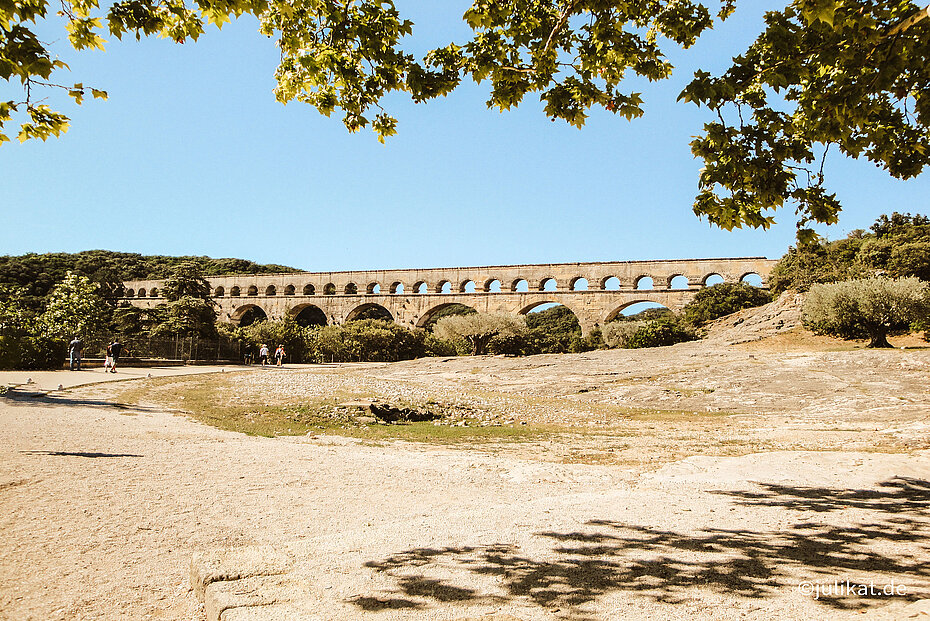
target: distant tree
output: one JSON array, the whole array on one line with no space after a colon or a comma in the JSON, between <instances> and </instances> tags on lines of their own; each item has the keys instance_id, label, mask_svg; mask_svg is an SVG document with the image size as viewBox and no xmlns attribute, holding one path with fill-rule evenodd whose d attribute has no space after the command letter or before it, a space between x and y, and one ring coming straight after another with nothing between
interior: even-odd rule
<instances>
[{"instance_id":1,"label":"distant tree","mask_svg":"<svg viewBox=\"0 0 930 621\"><path fill-rule=\"evenodd\" d=\"M426 330L432 332L436 324L442 319L446 317L468 315L476 314L477 312L474 308L460 303L454 303L445 306L430 316L423 326Z\"/></svg>"},{"instance_id":2,"label":"distant tree","mask_svg":"<svg viewBox=\"0 0 930 621\"><path fill-rule=\"evenodd\" d=\"M771 294L766 290L743 283L722 283L701 289L685 307L682 312L683 319L694 327L699 327L718 318L744 309L762 305L771 302Z\"/></svg>"},{"instance_id":3,"label":"distant tree","mask_svg":"<svg viewBox=\"0 0 930 621\"><path fill-rule=\"evenodd\" d=\"M185 262L174 267L171 274L166 280L162 288L162 294L167 301L160 310L163 315L162 323L157 327L156 332L190 336L213 337L216 333L215 325L217 317L216 305L211 295L211 287L203 276L200 266L192 262Z\"/></svg>"},{"instance_id":4,"label":"distant tree","mask_svg":"<svg viewBox=\"0 0 930 621\"><path fill-rule=\"evenodd\" d=\"M537 312L527 313L526 318L525 353L562 353L582 351L586 349L582 334L582 328L575 314L563 304Z\"/></svg>"},{"instance_id":5,"label":"distant tree","mask_svg":"<svg viewBox=\"0 0 930 621\"><path fill-rule=\"evenodd\" d=\"M7 285L0 285L0 336L16 336L29 333L34 330L35 316L25 300L26 296L26 288Z\"/></svg>"},{"instance_id":6,"label":"distant tree","mask_svg":"<svg viewBox=\"0 0 930 621\"><path fill-rule=\"evenodd\" d=\"M41 333L46 336L67 341L76 336L88 340L103 334L111 318L111 309L99 294L99 285L91 282L89 278L68 272L64 280L53 288L44 312L37 318Z\"/></svg>"},{"instance_id":7,"label":"distant tree","mask_svg":"<svg viewBox=\"0 0 930 621\"><path fill-rule=\"evenodd\" d=\"M817 332L837 335L846 338L854 338L866 333L870 339L868 347L875 348L892 347L886 338L890 331L907 327L910 322L926 322L930 314L930 284L913 277L897 279L874 278L813 285L804 300L803 315L805 323Z\"/></svg>"},{"instance_id":8,"label":"distant tree","mask_svg":"<svg viewBox=\"0 0 930 621\"><path fill-rule=\"evenodd\" d=\"M489 345L494 337L511 335L523 332L526 328L526 323L524 317L505 313L491 313L487 314L478 313L474 314L445 317L438 322L432 333L442 340L453 341L459 340L465 342L469 345L472 355L482 355L487 353Z\"/></svg>"}]
</instances>

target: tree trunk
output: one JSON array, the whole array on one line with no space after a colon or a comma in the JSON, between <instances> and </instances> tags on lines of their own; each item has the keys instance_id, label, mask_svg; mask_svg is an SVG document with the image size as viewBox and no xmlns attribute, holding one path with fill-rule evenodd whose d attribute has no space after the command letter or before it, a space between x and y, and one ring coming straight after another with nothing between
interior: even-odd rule
<instances>
[{"instance_id":1,"label":"tree trunk","mask_svg":"<svg viewBox=\"0 0 930 621\"><path fill-rule=\"evenodd\" d=\"M887 331L883 329L877 329L877 330L870 331L871 342L866 346L869 348L892 348L893 346L886 339Z\"/></svg>"}]
</instances>

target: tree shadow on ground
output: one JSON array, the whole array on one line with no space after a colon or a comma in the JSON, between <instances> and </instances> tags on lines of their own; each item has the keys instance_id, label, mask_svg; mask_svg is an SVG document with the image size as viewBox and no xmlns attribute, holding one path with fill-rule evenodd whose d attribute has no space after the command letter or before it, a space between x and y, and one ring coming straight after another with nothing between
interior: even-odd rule
<instances>
[{"instance_id":1,"label":"tree shadow on ground","mask_svg":"<svg viewBox=\"0 0 930 621\"><path fill-rule=\"evenodd\" d=\"M44 393L26 392L11 389L0 395L0 404L16 407L41 405L52 407L58 406L71 407L75 406L113 409L125 412L151 412L158 411L157 408L135 405L127 405L106 400L96 399L55 396Z\"/></svg>"},{"instance_id":2,"label":"tree shadow on ground","mask_svg":"<svg viewBox=\"0 0 930 621\"><path fill-rule=\"evenodd\" d=\"M797 587L800 579L832 583L836 577L899 584L926 584L930 576L928 538L930 534L930 517L924 513L930 488L925 480L893 479L881 485L878 493L871 490L822 490L818 488L766 486L761 498L733 491L739 501L801 509L806 501L816 501L817 511L863 508L873 511L873 522L839 526L805 522L773 531L713 528L681 532L593 519L576 532L541 532L536 535L551 541L552 548L538 559L509 544L411 549L381 560L366 562L365 566L393 577L398 585L394 594L402 594L411 601L440 602L518 601L554 611L569 619L595 619L584 609L601 596L617 592L631 592L667 605L694 601L701 590L757 599L775 596ZM495 595L456 586L448 576L464 573L495 578ZM889 603L888 598L822 597L820 603L838 609L859 609Z\"/></svg>"},{"instance_id":3,"label":"tree shadow on ground","mask_svg":"<svg viewBox=\"0 0 930 621\"><path fill-rule=\"evenodd\" d=\"M144 457L143 455L137 454L86 452L53 451L39 450L23 450L25 451L18 451L22 454L56 456L70 456L90 458L106 458L129 457Z\"/></svg>"}]
</instances>

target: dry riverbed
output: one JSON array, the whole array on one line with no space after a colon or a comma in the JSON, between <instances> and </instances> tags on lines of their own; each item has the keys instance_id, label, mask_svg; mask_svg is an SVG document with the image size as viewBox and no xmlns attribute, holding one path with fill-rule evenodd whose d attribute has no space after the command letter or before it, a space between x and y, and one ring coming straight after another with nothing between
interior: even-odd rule
<instances>
[{"instance_id":1,"label":"dry riverbed","mask_svg":"<svg viewBox=\"0 0 930 621\"><path fill-rule=\"evenodd\" d=\"M7 393L0 401L0 619L484 619L859 618L904 618L925 608L930 576L930 349L870 351L796 332L737 346L708 341L666 348L518 358L482 357L291 369L257 368L208 376L150 379L81 388L36 398ZM904 586L895 596L829 593L816 599L801 586L834 584L834 580ZM198 595L187 577L192 560L201 577L217 566L242 579L216 581ZM385 420L399 411L426 421Z\"/></svg>"}]
</instances>

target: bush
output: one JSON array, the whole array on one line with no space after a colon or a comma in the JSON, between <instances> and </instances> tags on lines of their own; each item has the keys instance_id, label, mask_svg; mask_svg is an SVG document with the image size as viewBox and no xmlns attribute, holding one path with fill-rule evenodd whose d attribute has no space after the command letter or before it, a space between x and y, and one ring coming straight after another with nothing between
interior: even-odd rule
<instances>
[{"instance_id":1,"label":"bush","mask_svg":"<svg viewBox=\"0 0 930 621\"><path fill-rule=\"evenodd\" d=\"M64 341L42 336L0 336L0 369L35 370L53 370L62 368L66 355L67 347Z\"/></svg>"},{"instance_id":2,"label":"bush","mask_svg":"<svg viewBox=\"0 0 930 621\"><path fill-rule=\"evenodd\" d=\"M912 322L925 325L930 315L930 286L915 277L898 279L876 278L853 280L829 284L820 284L812 286L805 299L803 310L803 320L808 327L818 333L835 335L844 338L856 338L867 335L870 339L869 347L891 347L886 337L892 331L908 329Z\"/></svg>"},{"instance_id":3,"label":"bush","mask_svg":"<svg viewBox=\"0 0 930 621\"><path fill-rule=\"evenodd\" d=\"M484 313L443 317L435 326L433 332L438 338L454 343L463 341L468 344L471 355L480 355L488 353L491 342L495 338L521 334L526 330L526 323L524 318L506 313Z\"/></svg>"},{"instance_id":4,"label":"bush","mask_svg":"<svg viewBox=\"0 0 930 621\"><path fill-rule=\"evenodd\" d=\"M743 283L721 283L700 290L682 312L682 316L685 321L695 327L699 327L713 320L745 309L763 305L772 301L771 294L766 290Z\"/></svg>"},{"instance_id":5,"label":"bush","mask_svg":"<svg viewBox=\"0 0 930 621\"><path fill-rule=\"evenodd\" d=\"M673 317L664 317L654 321L617 321L606 324L602 330L604 340L609 348L640 348L666 346L697 339L693 331L682 325Z\"/></svg>"},{"instance_id":6,"label":"bush","mask_svg":"<svg viewBox=\"0 0 930 621\"><path fill-rule=\"evenodd\" d=\"M609 348L629 348L630 339L639 329L645 326L649 322L623 321L613 321L606 324L602 329L602 334L604 341Z\"/></svg>"},{"instance_id":7,"label":"bush","mask_svg":"<svg viewBox=\"0 0 930 621\"><path fill-rule=\"evenodd\" d=\"M410 329L390 321L374 319L368 319L349 322L343 325L327 326L311 329L308 335L308 344L312 359L318 362L341 361L369 361L390 362L421 357L427 354L427 333L421 329ZM437 339L431 339L430 344L431 348L444 349Z\"/></svg>"}]
</instances>

